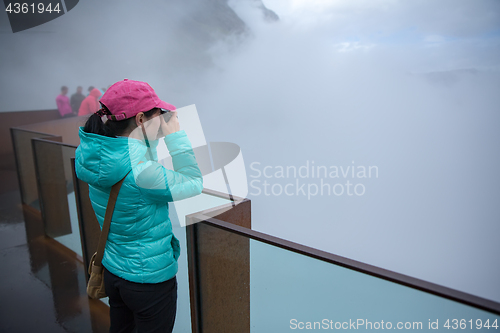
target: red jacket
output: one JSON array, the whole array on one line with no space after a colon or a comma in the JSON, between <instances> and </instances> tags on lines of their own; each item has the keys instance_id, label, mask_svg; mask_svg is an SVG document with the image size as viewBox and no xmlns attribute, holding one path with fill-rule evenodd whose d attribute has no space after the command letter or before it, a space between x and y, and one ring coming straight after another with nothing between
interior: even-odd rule
<instances>
[{"instance_id":1,"label":"red jacket","mask_svg":"<svg viewBox=\"0 0 500 333\"><path fill-rule=\"evenodd\" d=\"M98 103L98 99L101 95L101 92L96 88L94 88L90 93L82 102L79 109L78 116L88 115L93 113L99 110L100 108L99 101Z\"/></svg>"}]
</instances>

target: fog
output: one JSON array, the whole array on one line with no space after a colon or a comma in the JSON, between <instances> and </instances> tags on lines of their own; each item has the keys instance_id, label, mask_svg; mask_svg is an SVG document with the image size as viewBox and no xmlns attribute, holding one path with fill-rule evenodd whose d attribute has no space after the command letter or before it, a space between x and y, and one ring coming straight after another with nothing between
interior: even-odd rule
<instances>
[{"instance_id":1,"label":"fog","mask_svg":"<svg viewBox=\"0 0 500 333\"><path fill-rule=\"evenodd\" d=\"M78 85L103 87L123 78L148 81L164 100L179 107L195 103L208 141L228 141L240 145L247 170L252 211L252 228L346 257L500 302L500 265L497 258L500 253L500 179L498 175L500 134L500 3L496 1L325 1L267 0L263 3L280 17L278 21L265 20L258 1L231 1L228 7L216 7L225 1L199 1L179 3L156 1L143 2L123 1L85 1L57 20L17 34L10 33L6 17L2 17L0 111L55 108L54 100L61 85L69 85L71 94ZM292 176L281 178L279 171L313 165L338 170L338 178ZM342 184L344 193L307 195L308 187ZM373 166L371 177L358 177L358 171ZM347 195L347 181L354 185ZM296 187L304 184L305 194ZM264 181L269 184L266 195Z\"/></svg>"},{"instance_id":2,"label":"fog","mask_svg":"<svg viewBox=\"0 0 500 333\"><path fill-rule=\"evenodd\" d=\"M204 123L211 140L232 140L240 145L247 161L254 228L337 254L494 300L500 300L500 267L496 259L500 251L497 236L500 230L498 168L500 135L499 54L499 2L443 2L439 8L432 2L422 2L418 5L395 1L369 2L316 2L317 7L298 2L293 6L267 1L268 8L276 10L281 19L279 24L261 25L241 4L235 8L252 26L255 37L237 49L215 48L218 69L208 76L208 82L216 82L206 99L196 102L200 110L217 105L220 122L212 118ZM307 162L330 167L369 166L378 166L378 177L360 179L356 177L322 178L281 177L280 168L304 166ZM364 184L365 192L360 196L318 194L309 198L297 189L302 184L321 187L321 178L332 186L337 183ZM228 121L239 126L227 127ZM266 196L264 183L269 183ZM268 165L267 179L263 173ZM286 184L290 192L284 193Z\"/></svg>"}]
</instances>

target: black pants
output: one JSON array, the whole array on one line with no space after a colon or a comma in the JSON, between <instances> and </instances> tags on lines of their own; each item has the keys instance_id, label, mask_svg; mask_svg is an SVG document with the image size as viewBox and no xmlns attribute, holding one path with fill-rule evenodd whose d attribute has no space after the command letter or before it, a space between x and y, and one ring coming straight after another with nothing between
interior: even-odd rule
<instances>
[{"instance_id":1,"label":"black pants","mask_svg":"<svg viewBox=\"0 0 500 333\"><path fill-rule=\"evenodd\" d=\"M164 282L155 284L145 283L144 284L127 281L115 275L104 269L104 280L106 292L109 298L110 310L110 323L111 321L110 333L116 333L135 332L134 327L138 333L148 333L153 332L164 333L168 333L172 332L175 320L177 300L177 282L175 276L169 280Z\"/></svg>"}]
</instances>

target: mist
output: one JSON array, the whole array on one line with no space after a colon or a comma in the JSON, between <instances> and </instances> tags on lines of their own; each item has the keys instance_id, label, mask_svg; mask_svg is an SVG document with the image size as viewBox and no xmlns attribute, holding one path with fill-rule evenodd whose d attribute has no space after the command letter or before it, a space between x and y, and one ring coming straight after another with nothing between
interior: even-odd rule
<instances>
[{"instance_id":1,"label":"mist","mask_svg":"<svg viewBox=\"0 0 500 333\"><path fill-rule=\"evenodd\" d=\"M500 134L500 3L496 1L395 1L296 1L266 0L263 5L276 13L280 20L269 20L258 1L199 1L180 2L85 1L58 19L24 32L10 34L6 16L1 18L1 111L55 108L55 98L61 85L68 85L72 94L77 85L103 87L125 78L148 81L162 99L179 107L196 103L207 142L226 141L239 144L246 164L252 210L252 228L292 241L500 302L500 266L498 262L500 225L500 178L498 174ZM280 177L279 168L292 170L311 165L340 170L338 177ZM298 184L321 186L322 181L331 187L340 183L345 192L309 195L297 190ZM371 177L357 177L359 169L377 167ZM354 184L348 196L346 181ZM270 185L266 196L264 180ZM354 185L359 183L358 194L354 193Z\"/></svg>"}]
</instances>

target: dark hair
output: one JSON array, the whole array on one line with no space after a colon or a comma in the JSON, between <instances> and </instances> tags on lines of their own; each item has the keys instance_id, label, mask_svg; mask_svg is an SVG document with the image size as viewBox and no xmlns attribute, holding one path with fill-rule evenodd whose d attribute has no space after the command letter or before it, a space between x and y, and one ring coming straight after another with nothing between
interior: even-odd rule
<instances>
[{"instance_id":1,"label":"dark hair","mask_svg":"<svg viewBox=\"0 0 500 333\"><path fill-rule=\"evenodd\" d=\"M66 86L62 86L61 89L61 91L66 90L68 90L68 87Z\"/></svg>"},{"instance_id":2,"label":"dark hair","mask_svg":"<svg viewBox=\"0 0 500 333\"><path fill-rule=\"evenodd\" d=\"M84 131L88 133L92 133L101 135L109 137L116 137L124 132L135 123L135 116L128 118L124 120L118 121L107 120L106 122L103 122L101 116L95 113L93 113L86 122L84 126ZM150 110L143 113L147 120L154 116L158 109L159 108L154 108ZM103 108L107 114L111 114L107 107L101 104Z\"/></svg>"},{"instance_id":3,"label":"dark hair","mask_svg":"<svg viewBox=\"0 0 500 333\"><path fill-rule=\"evenodd\" d=\"M88 90L89 92L93 90L94 88L94 86L89 86Z\"/></svg>"}]
</instances>

